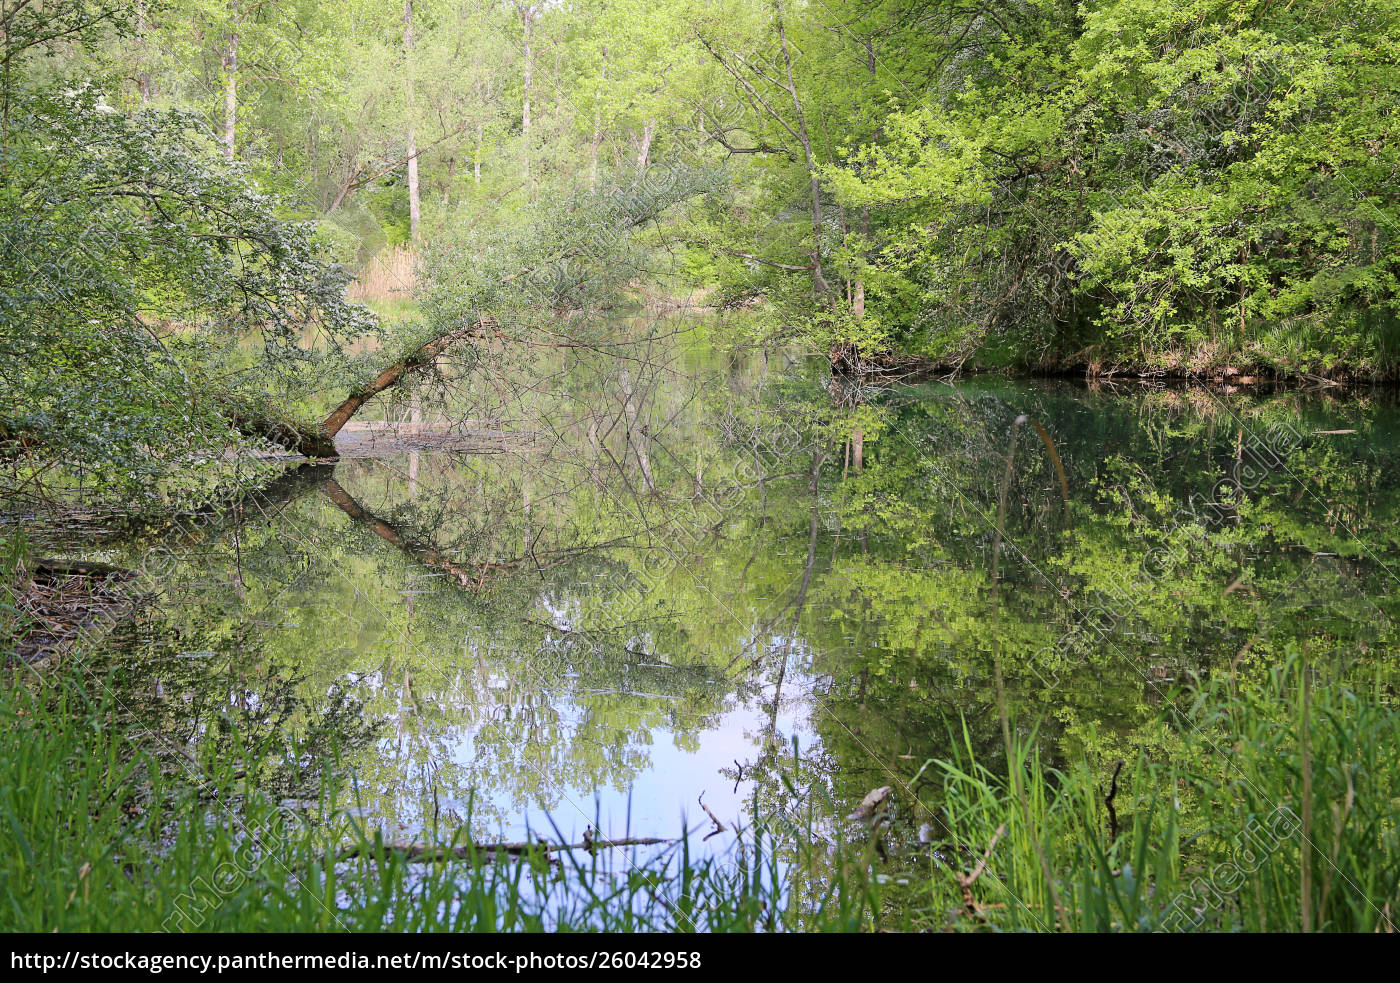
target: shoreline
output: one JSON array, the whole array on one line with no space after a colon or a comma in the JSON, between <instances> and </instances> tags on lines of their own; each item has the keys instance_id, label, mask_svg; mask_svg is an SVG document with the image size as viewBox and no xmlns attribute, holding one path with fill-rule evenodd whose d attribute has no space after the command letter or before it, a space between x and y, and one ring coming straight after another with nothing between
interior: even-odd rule
<instances>
[{"instance_id":1,"label":"shoreline","mask_svg":"<svg viewBox=\"0 0 1400 983\"><path fill-rule=\"evenodd\" d=\"M958 363L909 358L897 360L873 360L867 363L869 376L908 382L949 381L984 376L999 376L1012 380L1058 379L1093 384L1157 384L1183 388L1317 389L1353 390L1372 388L1400 389L1400 370L1367 373L1347 368L1338 368L1326 373L1304 372L1285 372L1255 363L1236 363L1195 370L1175 366L1168 368L1128 363L1105 365L1085 362L1037 366ZM849 376L847 371L834 376Z\"/></svg>"}]
</instances>

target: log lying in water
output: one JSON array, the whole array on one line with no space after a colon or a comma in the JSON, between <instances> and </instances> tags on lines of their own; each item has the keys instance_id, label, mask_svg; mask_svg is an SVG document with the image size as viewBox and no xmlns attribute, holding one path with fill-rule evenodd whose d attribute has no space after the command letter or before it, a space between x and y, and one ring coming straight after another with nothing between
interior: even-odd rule
<instances>
[{"instance_id":1,"label":"log lying in water","mask_svg":"<svg viewBox=\"0 0 1400 983\"><path fill-rule=\"evenodd\" d=\"M467 859L503 854L520 857L536 850L545 854L577 850L587 850L591 853L604 848L659 845L674 843L675 839L657 838L627 838L615 840L595 840L586 838L584 842L576 844L553 844L542 841L469 844L451 847L413 842L387 842L382 845L383 852L401 854L410 862L435 862L452 859ZM344 849L334 857L334 862L342 862L361 857L373 857L377 851L374 847L355 846Z\"/></svg>"},{"instance_id":2,"label":"log lying in water","mask_svg":"<svg viewBox=\"0 0 1400 983\"><path fill-rule=\"evenodd\" d=\"M64 576L76 576L94 578L113 578L123 580L133 579L137 574L133 571L102 562L46 558L42 558L34 561L33 574L51 577Z\"/></svg>"}]
</instances>

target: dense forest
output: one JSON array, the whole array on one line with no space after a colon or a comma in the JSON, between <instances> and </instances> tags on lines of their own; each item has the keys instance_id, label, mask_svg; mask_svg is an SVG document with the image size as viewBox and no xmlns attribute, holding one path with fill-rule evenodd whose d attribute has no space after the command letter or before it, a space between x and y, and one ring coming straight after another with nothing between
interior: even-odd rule
<instances>
[{"instance_id":1,"label":"dense forest","mask_svg":"<svg viewBox=\"0 0 1400 983\"><path fill-rule=\"evenodd\" d=\"M223 447L232 429L316 451L312 420L339 407L323 434L354 412L353 397L388 385L471 334L530 341L556 312L597 313L617 284L701 292L707 305L747 309L746 340L794 342L855 370L910 363L951 368L1380 376L1393 372L1396 340L1395 4L1228 2L965 3L601 2L311 2L35 0L3 7L3 375L0 379L0 435L9 447L54 448L108 476L158 468L161 448ZM371 272L382 282L372 313L343 299L348 277ZM413 282L424 304L401 317L392 303Z\"/></svg>"}]
</instances>

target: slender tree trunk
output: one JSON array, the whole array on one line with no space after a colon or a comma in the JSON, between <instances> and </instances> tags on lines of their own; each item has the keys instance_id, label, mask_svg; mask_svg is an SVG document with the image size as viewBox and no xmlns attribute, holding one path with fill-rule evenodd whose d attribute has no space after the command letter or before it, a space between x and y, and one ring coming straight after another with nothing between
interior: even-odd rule
<instances>
[{"instance_id":1,"label":"slender tree trunk","mask_svg":"<svg viewBox=\"0 0 1400 983\"><path fill-rule=\"evenodd\" d=\"M533 26L536 10L531 6L516 6L522 20L523 32L523 52L522 81L523 85L522 128L523 173L527 183L531 175L531 106L534 60L532 45Z\"/></svg>"},{"instance_id":2,"label":"slender tree trunk","mask_svg":"<svg viewBox=\"0 0 1400 983\"><path fill-rule=\"evenodd\" d=\"M819 179L803 107L796 88L783 17L782 0L774 0L776 20L789 90L795 109L799 140L803 149L810 183L812 223L814 238L812 253L812 270L814 291L820 299L824 299L830 294L830 288L822 269L820 261L820 242L823 229L823 221Z\"/></svg>"},{"instance_id":3,"label":"slender tree trunk","mask_svg":"<svg viewBox=\"0 0 1400 983\"><path fill-rule=\"evenodd\" d=\"M593 191L596 187L599 165L599 154L603 137L601 102L601 93L595 101L594 130L590 148L590 160L589 189ZM603 60L601 74L602 81L606 82L608 77L608 48L603 45L601 52Z\"/></svg>"},{"instance_id":4,"label":"slender tree trunk","mask_svg":"<svg viewBox=\"0 0 1400 983\"><path fill-rule=\"evenodd\" d=\"M858 274L854 284L852 300L852 311L857 320L862 319L865 312L865 287L862 275ZM867 70L872 80L878 75L873 40L867 39L863 42L867 57L866 64ZM861 207L860 222L860 231L867 247L870 241L871 223L871 215L869 205ZM877 127L875 141L878 145L883 131Z\"/></svg>"},{"instance_id":5,"label":"slender tree trunk","mask_svg":"<svg viewBox=\"0 0 1400 983\"><path fill-rule=\"evenodd\" d=\"M407 128L407 149L409 155L407 165L410 217L410 242L416 244L420 236L421 209L418 162L414 118L414 82L413 59L414 38L413 31L413 0L404 0L404 30L406 93L408 115Z\"/></svg>"},{"instance_id":6,"label":"slender tree trunk","mask_svg":"<svg viewBox=\"0 0 1400 983\"><path fill-rule=\"evenodd\" d=\"M136 27L140 52L140 63L137 74L137 85L141 103L143 106L149 103L151 98L151 80L148 63L148 50L146 12L146 5L145 0L138 0L137 11Z\"/></svg>"},{"instance_id":7,"label":"slender tree trunk","mask_svg":"<svg viewBox=\"0 0 1400 983\"><path fill-rule=\"evenodd\" d=\"M595 107L594 132L590 147L589 191L596 190L599 166L599 154L603 137L601 114L601 107Z\"/></svg>"},{"instance_id":8,"label":"slender tree trunk","mask_svg":"<svg viewBox=\"0 0 1400 983\"><path fill-rule=\"evenodd\" d=\"M475 185L480 185L481 181L481 160L483 152L484 137L483 130L483 123L479 122L476 125L476 148L473 161L473 176Z\"/></svg>"},{"instance_id":9,"label":"slender tree trunk","mask_svg":"<svg viewBox=\"0 0 1400 983\"><path fill-rule=\"evenodd\" d=\"M656 122L655 118L650 118L645 122L637 159L637 169L639 173L645 171L649 162L650 151L656 128Z\"/></svg>"},{"instance_id":10,"label":"slender tree trunk","mask_svg":"<svg viewBox=\"0 0 1400 983\"><path fill-rule=\"evenodd\" d=\"M239 38L237 27L239 19L239 9L238 0L230 0L229 7L232 20L227 38L223 62L225 76L224 97L224 132L223 136L224 154L227 160L232 161L234 157L237 113L237 65Z\"/></svg>"}]
</instances>

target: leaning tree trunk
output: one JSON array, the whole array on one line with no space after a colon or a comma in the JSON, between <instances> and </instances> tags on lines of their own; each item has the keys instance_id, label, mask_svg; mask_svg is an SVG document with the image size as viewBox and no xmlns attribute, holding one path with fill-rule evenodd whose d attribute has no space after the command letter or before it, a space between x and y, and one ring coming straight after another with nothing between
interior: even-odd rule
<instances>
[{"instance_id":1,"label":"leaning tree trunk","mask_svg":"<svg viewBox=\"0 0 1400 983\"><path fill-rule=\"evenodd\" d=\"M488 332L482 326L469 326L444 334L420 346L404 358L384 369L371 381L348 396L320 424L311 426L231 411L226 414L238 432L264 439L299 454L313 458L331 458L339 455L333 439L361 407L376 396L399 383L410 373L433 363L446 349L459 340L484 336Z\"/></svg>"},{"instance_id":2,"label":"leaning tree trunk","mask_svg":"<svg viewBox=\"0 0 1400 983\"><path fill-rule=\"evenodd\" d=\"M333 441L334 437L366 402L400 382L409 373L430 364L456 341L482 336L487 333L482 326L469 326L440 336L414 350L410 355L380 372L371 382L343 400L319 426L319 435L324 439Z\"/></svg>"},{"instance_id":3,"label":"leaning tree trunk","mask_svg":"<svg viewBox=\"0 0 1400 983\"><path fill-rule=\"evenodd\" d=\"M487 330L479 326L469 326L444 334L422 345L405 357L381 371L374 379L348 396L319 424L310 426L232 411L226 413L234 427L244 434L265 439L289 450L313 458L329 458L339 456L333 439L362 406L376 396L399 383L412 372L431 364L448 348L457 341L487 335Z\"/></svg>"}]
</instances>

